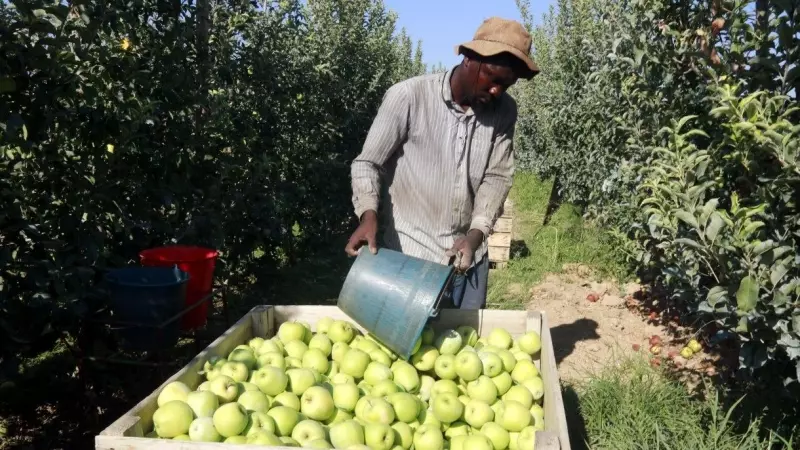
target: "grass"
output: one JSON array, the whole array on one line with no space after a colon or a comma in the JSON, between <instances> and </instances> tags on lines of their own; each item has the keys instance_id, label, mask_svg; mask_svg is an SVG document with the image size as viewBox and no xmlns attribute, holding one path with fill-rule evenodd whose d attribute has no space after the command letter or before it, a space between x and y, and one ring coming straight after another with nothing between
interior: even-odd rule
<instances>
[{"instance_id":1,"label":"grass","mask_svg":"<svg viewBox=\"0 0 800 450\"><path fill-rule=\"evenodd\" d=\"M709 388L704 399L691 398L682 384L671 379L667 371L650 367L646 358L639 356L631 356L616 364L608 365L597 371L580 384L573 387L577 393L578 406L587 438L585 443L590 449L639 450L643 449L700 450L713 450L793 448L792 443L763 428L759 420L752 421L743 429L739 429L731 418L737 405L726 411L721 408L715 391Z\"/></svg>"},{"instance_id":2,"label":"grass","mask_svg":"<svg viewBox=\"0 0 800 450\"><path fill-rule=\"evenodd\" d=\"M514 238L512 242L511 259L506 269L494 271L490 279L487 302L491 309L513 309L524 307L529 287L542 280L547 273L560 272L566 263L582 263L590 266L601 276L621 280L627 277L626 267L603 231L585 223L578 208L569 204L551 205L552 182L543 181L534 175L526 173L517 173L510 195L513 202ZM546 222L549 207L555 209Z\"/></svg>"}]
</instances>

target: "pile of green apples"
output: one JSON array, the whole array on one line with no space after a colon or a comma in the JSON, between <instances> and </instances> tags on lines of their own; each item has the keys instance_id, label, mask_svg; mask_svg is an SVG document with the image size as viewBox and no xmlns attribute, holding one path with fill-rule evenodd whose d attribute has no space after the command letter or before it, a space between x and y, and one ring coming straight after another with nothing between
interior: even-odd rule
<instances>
[{"instance_id":1,"label":"pile of green apples","mask_svg":"<svg viewBox=\"0 0 800 450\"><path fill-rule=\"evenodd\" d=\"M540 336L534 331L515 338L499 327L482 337L469 325L436 332L427 324L409 361L400 358L369 333L363 333L349 321L324 318L316 323L316 332L304 321L283 322L273 338L255 337L233 349L226 357L213 357L204 363L201 382L194 390L180 381L169 382L159 393L150 438L328 449L368 450L533 450L536 430L544 430L544 385L534 361L541 348Z\"/></svg>"}]
</instances>

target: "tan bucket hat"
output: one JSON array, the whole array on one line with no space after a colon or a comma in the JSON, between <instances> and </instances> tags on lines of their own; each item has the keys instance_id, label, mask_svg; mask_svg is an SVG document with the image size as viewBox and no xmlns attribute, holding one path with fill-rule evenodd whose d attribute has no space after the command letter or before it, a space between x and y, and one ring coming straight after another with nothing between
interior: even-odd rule
<instances>
[{"instance_id":1,"label":"tan bucket hat","mask_svg":"<svg viewBox=\"0 0 800 450\"><path fill-rule=\"evenodd\" d=\"M462 47L469 49L483 56L491 56L506 52L510 53L525 63L530 71L524 78L529 79L541 71L530 57L530 50L532 41L529 33L519 22L498 17L490 17L483 22L474 35L473 40L456 46L456 54L460 53Z\"/></svg>"}]
</instances>

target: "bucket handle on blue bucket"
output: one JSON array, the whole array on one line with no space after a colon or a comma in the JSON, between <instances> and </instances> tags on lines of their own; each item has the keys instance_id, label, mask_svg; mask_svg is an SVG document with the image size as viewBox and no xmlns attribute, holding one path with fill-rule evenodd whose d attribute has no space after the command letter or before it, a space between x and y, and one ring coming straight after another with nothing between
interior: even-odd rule
<instances>
[{"instance_id":1,"label":"bucket handle on blue bucket","mask_svg":"<svg viewBox=\"0 0 800 450\"><path fill-rule=\"evenodd\" d=\"M438 317L438 315L442 301L445 296L451 296L452 294L450 290L451 285L456 275L457 271L454 265L456 257L457 256L453 255L449 259L446 265L453 268L444 284L441 295L437 298L433 306L430 316L432 318Z\"/></svg>"}]
</instances>

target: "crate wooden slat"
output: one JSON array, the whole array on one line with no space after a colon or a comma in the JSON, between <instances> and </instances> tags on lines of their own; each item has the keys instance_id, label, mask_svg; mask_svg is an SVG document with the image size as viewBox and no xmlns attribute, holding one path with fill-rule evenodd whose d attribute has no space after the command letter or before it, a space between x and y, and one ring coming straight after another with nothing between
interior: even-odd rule
<instances>
[{"instance_id":1,"label":"crate wooden slat","mask_svg":"<svg viewBox=\"0 0 800 450\"><path fill-rule=\"evenodd\" d=\"M510 199L506 199L503 206L502 214L497 220L487 240L488 246L488 253L490 264L499 269L505 268L510 258L510 251L513 229L513 203Z\"/></svg>"},{"instance_id":2,"label":"crate wooden slat","mask_svg":"<svg viewBox=\"0 0 800 450\"><path fill-rule=\"evenodd\" d=\"M144 434L152 429L152 416L157 407L158 393L170 382L177 380L182 381L194 389L203 381L200 372L205 361L214 356L225 356L237 346L256 336L272 337L281 323L294 319L306 321L313 327L323 317L350 320L337 306L280 306L262 305L255 307L152 393L107 427L95 437L95 450L148 450L153 449L178 450L206 450L225 449L232 450L241 446L232 444L195 442L145 438ZM545 414L545 430L536 433L536 450L570 450L566 418L549 327L546 315L535 311L465 310L448 309L442 311L430 324L437 330L465 325L473 326L481 335L489 333L492 329L502 327L516 337L531 329L540 332L542 343L540 358L536 363L546 387L543 406ZM292 447L262 446L244 446L243 448L288 449Z\"/></svg>"}]
</instances>

